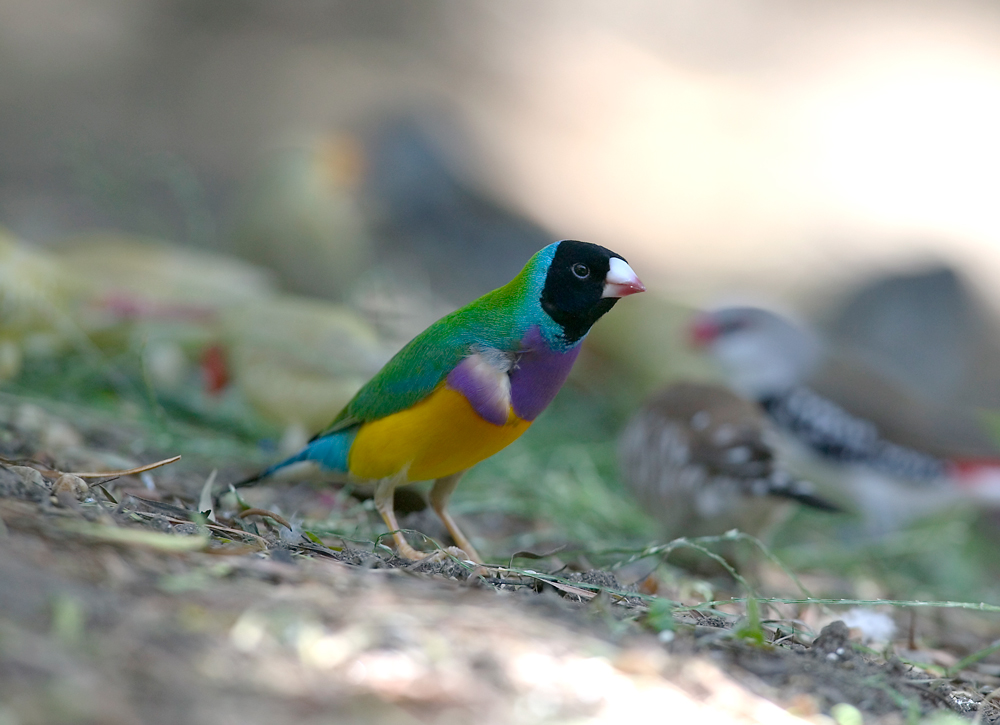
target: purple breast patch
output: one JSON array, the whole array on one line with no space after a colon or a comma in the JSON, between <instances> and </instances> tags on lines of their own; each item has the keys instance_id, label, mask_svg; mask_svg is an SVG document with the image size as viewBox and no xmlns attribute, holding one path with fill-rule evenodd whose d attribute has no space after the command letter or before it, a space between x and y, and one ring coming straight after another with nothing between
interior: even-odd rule
<instances>
[{"instance_id":1,"label":"purple breast patch","mask_svg":"<svg viewBox=\"0 0 1000 725\"><path fill-rule=\"evenodd\" d=\"M530 329L521 342L521 353L509 374L511 391L510 396L515 414L523 420L532 421L547 407L563 384L575 361L580 349L578 345L565 352L555 352L550 349L543 338L538 327L534 326Z\"/></svg>"}]
</instances>

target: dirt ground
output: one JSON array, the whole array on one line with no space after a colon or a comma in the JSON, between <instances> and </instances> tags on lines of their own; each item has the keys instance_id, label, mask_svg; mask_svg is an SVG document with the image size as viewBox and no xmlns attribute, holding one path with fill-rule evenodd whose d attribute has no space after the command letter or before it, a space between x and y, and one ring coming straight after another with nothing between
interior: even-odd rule
<instances>
[{"instance_id":1,"label":"dirt ground","mask_svg":"<svg viewBox=\"0 0 1000 725\"><path fill-rule=\"evenodd\" d=\"M664 611L653 597L627 591L610 572L548 572L499 568L477 570L456 560L414 564L377 545L310 539L262 514L217 508L212 522L196 513L208 501L200 495L209 471L179 464L113 481L60 479L58 470L112 469L124 449L144 463L163 457L152 442L137 444L129 425L87 425L6 398L0 411L0 452L8 462L0 468L0 725L142 723L597 723L652 717L676 723L894 723L1000 722L1000 707L985 699L1000 683L985 665L944 678L858 645L854 631L835 621L815 637L790 622L765 622L763 644L737 631L742 620L726 613L677 607L667 628L653 614ZM979 641L961 617L952 617L954 640Z\"/></svg>"}]
</instances>

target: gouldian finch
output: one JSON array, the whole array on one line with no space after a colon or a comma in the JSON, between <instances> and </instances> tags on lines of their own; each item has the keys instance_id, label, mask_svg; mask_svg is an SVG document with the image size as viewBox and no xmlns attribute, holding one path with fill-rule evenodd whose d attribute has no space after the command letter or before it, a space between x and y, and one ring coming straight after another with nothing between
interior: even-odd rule
<instances>
[{"instance_id":1,"label":"gouldian finch","mask_svg":"<svg viewBox=\"0 0 1000 725\"><path fill-rule=\"evenodd\" d=\"M427 556L411 547L400 532L392 506L395 486L433 479L430 502L456 543L469 559L481 563L479 555L445 508L464 471L497 452L521 436L555 396L565 380L592 325L622 297L644 291L643 284L622 256L595 244L566 240L546 246L535 254L512 281L437 321L403 347L355 396L326 429L317 434L303 450L243 483L248 484L296 462L310 461L353 482L374 484L374 504L392 533L399 555L414 560Z\"/></svg>"}]
</instances>

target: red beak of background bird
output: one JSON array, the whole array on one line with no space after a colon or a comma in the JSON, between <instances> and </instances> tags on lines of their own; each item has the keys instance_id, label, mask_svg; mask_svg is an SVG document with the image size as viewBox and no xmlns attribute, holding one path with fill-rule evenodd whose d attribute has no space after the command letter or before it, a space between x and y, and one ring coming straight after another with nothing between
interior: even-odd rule
<instances>
[{"instance_id":1,"label":"red beak of background bird","mask_svg":"<svg viewBox=\"0 0 1000 725\"><path fill-rule=\"evenodd\" d=\"M607 298L611 297L618 298L645 291L645 286L626 262L619 258L611 258L610 263L610 268L605 278L605 283L602 297Z\"/></svg>"},{"instance_id":2,"label":"red beak of background bird","mask_svg":"<svg viewBox=\"0 0 1000 725\"><path fill-rule=\"evenodd\" d=\"M718 336L719 332L719 328L717 324L706 316L698 316L692 322L689 327L689 341L692 347L698 348L702 348L713 342Z\"/></svg>"}]
</instances>

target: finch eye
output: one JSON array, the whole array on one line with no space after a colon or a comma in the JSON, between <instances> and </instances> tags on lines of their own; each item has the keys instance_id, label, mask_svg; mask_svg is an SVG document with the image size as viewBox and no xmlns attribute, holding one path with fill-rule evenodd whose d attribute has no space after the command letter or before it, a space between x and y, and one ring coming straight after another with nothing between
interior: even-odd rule
<instances>
[{"instance_id":1,"label":"finch eye","mask_svg":"<svg viewBox=\"0 0 1000 725\"><path fill-rule=\"evenodd\" d=\"M585 279L590 276L590 271L588 267L584 264L580 263L575 263L571 268L572 273L579 279Z\"/></svg>"}]
</instances>

